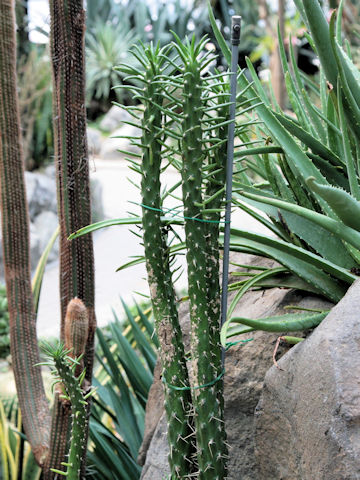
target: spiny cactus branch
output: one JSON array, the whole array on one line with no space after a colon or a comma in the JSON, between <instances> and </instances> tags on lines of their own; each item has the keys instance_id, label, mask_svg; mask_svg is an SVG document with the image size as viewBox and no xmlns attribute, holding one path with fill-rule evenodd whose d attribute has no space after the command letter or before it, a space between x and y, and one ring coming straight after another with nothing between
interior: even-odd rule
<instances>
[{"instance_id":1,"label":"spiny cactus branch","mask_svg":"<svg viewBox=\"0 0 360 480\"><path fill-rule=\"evenodd\" d=\"M61 382L65 390L62 395L71 404L71 416L72 420L70 444L67 462L61 462L61 465L68 468L64 471L51 467L51 471L60 475L66 476L68 480L79 480L81 473L81 467L84 449L86 448L86 435L84 435L88 427L87 400L96 390L90 390L84 393L82 389L82 384L85 375L83 371L77 378L75 374L76 369L81 363L82 356L74 358L73 349L68 349L61 343L57 348L45 343L43 349L50 361L46 363L52 368L51 372L55 379L54 384Z\"/></svg>"}]
</instances>

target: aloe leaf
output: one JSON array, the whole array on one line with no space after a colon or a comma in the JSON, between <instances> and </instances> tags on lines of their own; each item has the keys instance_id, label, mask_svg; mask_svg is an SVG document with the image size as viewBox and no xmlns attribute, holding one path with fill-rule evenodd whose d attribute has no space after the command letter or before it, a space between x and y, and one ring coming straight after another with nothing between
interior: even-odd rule
<instances>
[{"instance_id":1,"label":"aloe leaf","mask_svg":"<svg viewBox=\"0 0 360 480\"><path fill-rule=\"evenodd\" d=\"M321 185L316 182L314 178L310 177L307 181L309 188L314 191L324 199L334 211L340 220L345 224L343 227L343 239L347 241L358 249L360 246L359 240L360 222L360 202L348 193L340 188L328 185ZM346 226L357 231L348 231ZM326 222L330 226L333 222Z\"/></svg>"},{"instance_id":2,"label":"aloe leaf","mask_svg":"<svg viewBox=\"0 0 360 480\"><path fill-rule=\"evenodd\" d=\"M317 222L310 220L312 210L306 209L309 214L307 218L298 213L293 213L300 208L296 205L288 203L288 209L280 208L285 202L279 199L267 196L265 201L265 195L261 193L256 193L245 188L243 195L239 194L234 194L243 198L254 207L264 212L273 218L277 218L280 210L281 215L291 232L304 241L318 253L327 260L344 268L349 269L355 266L354 261L345 248L342 239L334 235L329 235L329 231L323 227ZM294 205L295 209L290 209L290 205Z\"/></svg>"},{"instance_id":3,"label":"aloe leaf","mask_svg":"<svg viewBox=\"0 0 360 480\"><path fill-rule=\"evenodd\" d=\"M224 323L221 330L220 337L221 343L225 348L226 344L227 332L229 326L231 322L231 316L234 310L242 297L247 291L258 283L272 276L274 276L287 271L287 269L279 267L260 273L256 275L252 278L247 281L239 290L230 304L227 313L227 319Z\"/></svg>"},{"instance_id":4,"label":"aloe leaf","mask_svg":"<svg viewBox=\"0 0 360 480\"><path fill-rule=\"evenodd\" d=\"M337 63L333 51L329 48L330 42L329 26L320 5L318 1L310 0L302 0L303 7L301 10L306 16L306 22L309 28L319 56L321 64L324 69L326 77L330 81L332 85L336 85L337 77ZM296 1L296 3L299 8L300 1Z\"/></svg>"},{"instance_id":5,"label":"aloe leaf","mask_svg":"<svg viewBox=\"0 0 360 480\"><path fill-rule=\"evenodd\" d=\"M271 316L259 319L252 319L241 317L234 317L230 320L252 328L255 330L259 330L273 332L285 332L287 331L292 332L305 330L318 326L324 318L329 314L328 310L327 312L312 314L306 313L288 314L276 316ZM236 334L236 329L232 329L232 336ZM240 327L240 332L242 328Z\"/></svg>"},{"instance_id":6,"label":"aloe leaf","mask_svg":"<svg viewBox=\"0 0 360 480\"><path fill-rule=\"evenodd\" d=\"M311 158L314 163L328 181L328 183L332 185L336 185L345 190L350 192L350 188L348 180L344 174L343 170L339 169L340 168L334 166L320 156L312 154Z\"/></svg>"},{"instance_id":7,"label":"aloe leaf","mask_svg":"<svg viewBox=\"0 0 360 480\"><path fill-rule=\"evenodd\" d=\"M341 0L339 5L337 14L336 19L336 39L339 44L341 44L342 39L341 30L342 17L344 4L344 0Z\"/></svg>"},{"instance_id":8,"label":"aloe leaf","mask_svg":"<svg viewBox=\"0 0 360 480\"><path fill-rule=\"evenodd\" d=\"M327 216L299 206L273 198L255 196L251 193L243 192L242 194L246 197L253 200L269 204L293 213L303 217L317 224L341 239L349 243L359 249L360 245L360 233L353 228L354 227L344 225L343 218L339 217L342 221L327 217ZM335 189L335 187L326 187L325 193L318 188L318 183L314 188L318 189L318 193L324 196L330 194L332 197L340 195L341 199L338 200L338 208L343 217L345 216L352 216L340 211L341 207L339 202L343 200L342 194L350 195L340 189ZM310 180L309 185L311 189L315 183ZM357 219L353 219L353 223L355 223ZM335 205L333 201L331 205ZM336 210L335 213L339 213Z\"/></svg>"},{"instance_id":9,"label":"aloe leaf","mask_svg":"<svg viewBox=\"0 0 360 480\"><path fill-rule=\"evenodd\" d=\"M308 115L316 131L318 136L323 144L327 143L326 142L326 134L325 129L319 118L305 89L300 73L295 56L294 50L292 44L292 39L290 36L289 45L289 50L292 68L295 76L296 84L306 109Z\"/></svg>"},{"instance_id":10,"label":"aloe leaf","mask_svg":"<svg viewBox=\"0 0 360 480\"><path fill-rule=\"evenodd\" d=\"M340 124L343 134L342 138L346 164L350 187L351 194L356 200L360 201L360 191L358 183L358 179L356 174L354 160L352 156L350 143L349 138L349 134L344 114L344 110L340 90L340 84L338 84L338 112L340 120Z\"/></svg>"},{"instance_id":11,"label":"aloe leaf","mask_svg":"<svg viewBox=\"0 0 360 480\"><path fill-rule=\"evenodd\" d=\"M283 241L246 231L236 229L232 229L232 239L231 246L235 251L237 246L241 246L259 251L272 258L278 261L288 269L313 285L324 294L333 300L342 298L346 290L336 281L331 278L328 274L332 275L336 278L348 284L353 283L357 277L346 270L330 262L311 252Z\"/></svg>"},{"instance_id":12,"label":"aloe leaf","mask_svg":"<svg viewBox=\"0 0 360 480\"><path fill-rule=\"evenodd\" d=\"M303 128L283 115L275 113L276 117L280 122L291 134L295 136L315 153L326 159L336 166L340 165L343 163L340 158L335 155L329 148L303 129Z\"/></svg>"}]
</instances>

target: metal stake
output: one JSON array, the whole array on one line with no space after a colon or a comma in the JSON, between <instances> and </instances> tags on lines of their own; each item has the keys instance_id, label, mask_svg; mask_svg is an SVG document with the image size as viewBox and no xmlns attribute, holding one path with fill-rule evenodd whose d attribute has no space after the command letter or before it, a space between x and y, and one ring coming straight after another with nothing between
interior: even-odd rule
<instances>
[{"instance_id":1,"label":"metal stake","mask_svg":"<svg viewBox=\"0 0 360 480\"><path fill-rule=\"evenodd\" d=\"M236 101L237 74L238 66L238 47L240 42L241 24L241 16L232 16L231 36L232 50L230 85L230 122L228 129L227 161L226 168L226 200L225 217L224 238L223 261L222 293L221 300L221 328L226 321L228 288L229 262L230 234L231 207L232 195L232 185L233 169L234 147L235 121ZM223 346L221 356L223 368L225 363L225 349Z\"/></svg>"}]
</instances>

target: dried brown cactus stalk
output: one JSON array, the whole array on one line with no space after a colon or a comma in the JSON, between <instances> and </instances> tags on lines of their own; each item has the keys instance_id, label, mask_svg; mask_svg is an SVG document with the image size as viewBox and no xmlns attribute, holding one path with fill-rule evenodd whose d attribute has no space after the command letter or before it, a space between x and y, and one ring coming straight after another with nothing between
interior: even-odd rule
<instances>
[{"instance_id":1,"label":"dried brown cactus stalk","mask_svg":"<svg viewBox=\"0 0 360 480\"><path fill-rule=\"evenodd\" d=\"M11 350L15 379L25 432L30 443L37 462L42 465L47 455L49 444L49 433L50 417L41 376L41 370L35 366L39 361L39 356L36 333L36 327L31 286L29 252L29 220L25 189L24 172L24 162L21 144L21 135L17 92L15 22L14 0L1 0L0 5L0 164L1 200L4 263L10 323Z\"/></svg>"},{"instance_id":2,"label":"dried brown cactus stalk","mask_svg":"<svg viewBox=\"0 0 360 480\"><path fill-rule=\"evenodd\" d=\"M94 268L92 236L85 236L70 242L68 238L71 233L91 223L90 188L86 129L84 47L85 17L82 0L50 0L51 29L50 34L51 56L53 76L53 105L55 162L57 174L58 209L60 225L60 287L61 309L61 340L65 341L65 322L66 310L70 301L76 297L84 303L88 316L88 332L83 365L86 369L86 380L91 383L94 352L94 338L96 326L94 307ZM56 413L52 423L59 435L52 434L51 451L61 451L60 457L65 454L66 441L64 437L69 425L68 415L58 399L55 407ZM82 453L82 472L84 474L86 449ZM61 466L57 463L50 466L57 469ZM90 414L90 401L86 412ZM88 432L83 432L86 439Z\"/></svg>"}]
</instances>

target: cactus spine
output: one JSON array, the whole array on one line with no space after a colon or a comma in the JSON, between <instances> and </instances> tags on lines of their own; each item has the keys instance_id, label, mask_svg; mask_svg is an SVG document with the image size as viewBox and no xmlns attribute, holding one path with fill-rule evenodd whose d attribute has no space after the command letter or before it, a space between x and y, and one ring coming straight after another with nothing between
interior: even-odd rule
<instances>
[{"instance_id":1,"label":"cactus spine","mask_svg":"<svg viewBox=\"0 0 360 480\"><path fill-rule=\"evenodd\" d=\"M10 321L11 350L16 384L25 431L37 462L42 465L47 455L49 444L49 431L50 417L40 371L35 366L39 359L30 275L29 248L29 221L25 190L23 153L22 152L16 78L16 55L14 0L1 0L0 6L0 150L1 208L5 275Z\"/></svg>"},{"instance_id":2,"label":"cactus spine","mask_svg":"<svg viewBox=\"0 0 360 480\"><path fill-rule=\"evenodd\" d=\"M176 47L183 62L183 99L182 103L183 117L181 124L182 184L188 269L188 289L190 302L191 336L191 352L194 375L198 388L193 390L193 402L194 406L199 470L199 479L223 479L226 475L226 461L227 453L223 417L222 380L217 380L221 374L219 321L220 313L218 301L215 297L218 292L218 262L214 257L208 258L209 248L216 248L208 236L210 231L207 213L204 209L203 186L203 175L209 143L208 132L212 131L218 123L210 121L205 116L207 101L208 85L201 73L209 60L207 57L200 58L200 53L207 39L203 38L196 46L194 37L185 47L178 40Z\"/></svg>"},{"instance_id":3,"label":"cactus spine","mask_svg":"<svg viewBox=\"0 0 360 480\"><path fill-rule=\"evenodd\" d=\"M168 439L170 447L169 461L172 479L185 478L194 471L192 456L196 453L192 441L191 390L172 390L171 385L179 387L189 387L188 375L181 329L179 323L168 250L167 239L161 219L160 175L162 156L162 141L163 137L162 126L165 121L163 114L163 94L160 80L166 52L158 47L154 48L150 46L141 51L137 48L136 55L141 59L145 69L145 73L138 73L125 66L119 68L137 77L144 85L140 93L135 89L136 95L144 105L141 145L143 151L141 159L141 189L143 209L142 224L147 273L158 338L160 343L160 355L165 386L165 406L168 422Z\"/></svg>"}]
</instances>

